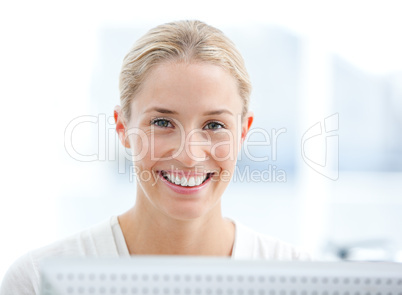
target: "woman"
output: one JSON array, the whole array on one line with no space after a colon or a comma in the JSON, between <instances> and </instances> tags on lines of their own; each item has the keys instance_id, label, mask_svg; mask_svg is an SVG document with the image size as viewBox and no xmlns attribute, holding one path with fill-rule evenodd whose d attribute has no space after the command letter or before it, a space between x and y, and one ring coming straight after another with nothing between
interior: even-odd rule
<instances>
[{"instance_id":1,"label":"woman","mask_svg":"<svg viewBox=\"0 0 402 295\"><path fill-rule=\"evenodd\" d=\"M120 78L121 106L117 106L114 113L117 133L122 144L131 150L137 179L137 193L135 206L118 217L114 216L106 222L51 245L30 252L20 258L12 265L4 279L0 294L37 294L39 290L38 262L45 257L67 255L100 256L125 256L142 254L227 256L233 258L291 260L308 259L308 255L299 251L291 245L258 233L230 219L221 217L221 198L235 169L237 155L253 121L253 113L248 110L251 87L248 75L242 58L232 42L220 31L199 21L180 21L161 25L151 30L136 43L124 60Z\"/></svg>"}]
</instances>

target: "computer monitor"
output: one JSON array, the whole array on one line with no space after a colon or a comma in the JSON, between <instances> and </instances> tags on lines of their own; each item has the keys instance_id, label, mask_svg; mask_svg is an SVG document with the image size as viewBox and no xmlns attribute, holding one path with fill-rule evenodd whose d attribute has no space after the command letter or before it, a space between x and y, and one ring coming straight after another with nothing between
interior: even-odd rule
<instances>
[{"instance_id":1,"label":"computer monitor","mask_svg":"<svg viewBox=\"0 0 402 295\"><path fill-rule=\"evenodd\" d=\"M40 267L41 277L41 295L101 294L176 295L285 295L402 295L402 265L397 263L361 262L287 262L255 260L236 260L219 257L147 256L132 256L132 258L55 258L43 262Z\"/></svg>"}]
</instances>

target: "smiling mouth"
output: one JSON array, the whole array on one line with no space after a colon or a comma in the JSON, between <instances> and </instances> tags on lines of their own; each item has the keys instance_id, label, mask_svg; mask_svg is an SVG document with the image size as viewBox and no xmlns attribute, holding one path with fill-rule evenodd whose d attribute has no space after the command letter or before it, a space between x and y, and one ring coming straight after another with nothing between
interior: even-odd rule
<instances>
[{"instance_id":1,"label":"smiling mouth","mask_svg":"<svg viewBox=\"0 0 402 295\"><path fill-rule=\"evenodd\" d=\"M204 175L187 177L183 175L183 176L168 173L168 172L162 170L160 173L161 176L168 181L173 184L182 187L189 187L187 188L199 186L206 182L208 179L212 177L214 173L212 172L208 173Z\"/></svg>"}]
</instances>

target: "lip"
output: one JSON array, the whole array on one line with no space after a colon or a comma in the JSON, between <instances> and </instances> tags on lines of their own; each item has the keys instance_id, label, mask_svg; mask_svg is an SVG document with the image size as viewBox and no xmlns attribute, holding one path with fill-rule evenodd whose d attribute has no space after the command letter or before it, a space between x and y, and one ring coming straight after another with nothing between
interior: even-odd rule
<instances>
[{"instance_id":1,"label":"lip","mask_svg":"<svg viewBox=\"0 0 402 295\"><path fill-rule=\"evenodd\" d=\"M174 184L170 182L164 178L161 171L159 171L159 175L162 182L164 183L175 192L179 194L194 194L199 192L208 186L208 185L212 178L212 175L201 184L197 186L191 187L185 187ZM187 176L187 174L183 174L186 176Z\"/></svg>"},{"instance_id":2,"label":"lip","mask_svg":"<svg viewBox=\"0 0 402 295\"><path fill-rule=\"evenodd\" d=\"M209 173L214 173L213 171L209 171L202 173L198 173L190 171L186 172L188 171L169 170L160 170L162 171L158 171L158 173L162 173L160 172L163 171L173 175L182 177L185 176L186 178L193 177L201 176L202 177Z\"/></svg>"}]
</instances>

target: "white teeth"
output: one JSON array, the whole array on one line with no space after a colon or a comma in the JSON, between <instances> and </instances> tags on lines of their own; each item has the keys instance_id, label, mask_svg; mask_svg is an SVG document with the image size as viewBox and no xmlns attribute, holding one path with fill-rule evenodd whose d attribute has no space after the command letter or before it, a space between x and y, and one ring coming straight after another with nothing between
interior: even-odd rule
<instances>
[{"instance_id":1,"label":"white teeth","mask_svg":"<svg viewBox=\"0 0 402 295\"><path fill-rule=\"evenodd\" d=\"M164 173L164 177L165 177L172 183L182 186L189 186L191 187L200 185L205 180L206 176L202 177L203 176L191 177L188 179L184 176L183 175L180 179L180 176L175 176L174 174Z\"/></svg>"},{"instance_id":2,"label":"white teeth","mask_svg":"<svg viewBox=\"0 0 402 295\"><path fill-rule=\"evenodd\" d=\"M183 176L181 179L181 181L180 185L183 186L187 186L188 182L186 178L186 177Z\"/></svg>"},{"instance_id":3,"label":"white teeth","mask_svg":"<svg viewBox=\"0 0 402 295\"><path fill-rule=\"evenodd\" d=\"M203 177L199 176L195 178L195 184L196 186L200 185L203 181Z\"/></svg>"},{"instance_id":4,"label":"white teeth","mask_svg":"<svg viewBox=\"0 0 402 295\"><path fill-rule=\"evenodd\" d=\"M188 186L195 186L195 181L194 177L190 177L190 178L188 182Z\"/></svg>"}]
</instances>

